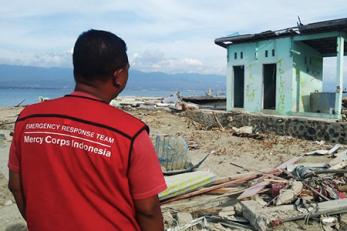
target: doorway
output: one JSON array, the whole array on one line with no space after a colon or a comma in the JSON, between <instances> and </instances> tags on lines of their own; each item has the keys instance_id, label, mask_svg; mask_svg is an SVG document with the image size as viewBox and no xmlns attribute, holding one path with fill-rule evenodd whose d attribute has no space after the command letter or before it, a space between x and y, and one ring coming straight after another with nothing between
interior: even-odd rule
<instances>
[{"instance_id":1,"label":"doorway","mask_svg":"<svg viewBox=\"0 0 347 231\"><path fill-rule=\"evenodd\" d=\"M234 98L234 107L237 108L243 108L244 106L244 66L233 66L234 78L234 95L233 100Z\"/></svg>"},{"instance_id":2,"label":"doorway","mask_svg":"<svg viewBox=\"0 0 347 231\"><path fill-rule=\"evenodd\" d=\"M263 96L263 108L266 109L275 110L276 104L276 64L264 64L263 67L263 91L264 89Z\"/></svg>"}]
</instances>

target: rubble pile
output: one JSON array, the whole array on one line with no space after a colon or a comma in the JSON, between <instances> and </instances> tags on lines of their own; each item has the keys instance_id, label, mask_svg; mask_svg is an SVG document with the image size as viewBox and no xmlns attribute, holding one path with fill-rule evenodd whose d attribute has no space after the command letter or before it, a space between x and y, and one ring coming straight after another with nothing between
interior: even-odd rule
<instances>
[{"instance_id":1,"label":"rubble pile","mask_svg":"<svg viewBox=\"0 0 347 231\"><path fill-rule=\"evenodd\" d=\"M276 229L280 230L283 225L297 221L301 221L302 225L317 225L312 230L346 230L343 214L347 212L347 168L347 149L343 149L342 145L337 144L328 150L318 150L301 154L289 160L274 168L258 170L223 178L212 178L202 187L196 187L177 195L166 197L161 200L166 229L171 231L182 230L259 230L263 231ZM186 174L183 178L187 179L195 172ZM189 188L189 180L184 182L185 188ZM298 230L294 228L285 230ZM169 189L172 184L168 184Z\"/></svg>"}]
</instances>

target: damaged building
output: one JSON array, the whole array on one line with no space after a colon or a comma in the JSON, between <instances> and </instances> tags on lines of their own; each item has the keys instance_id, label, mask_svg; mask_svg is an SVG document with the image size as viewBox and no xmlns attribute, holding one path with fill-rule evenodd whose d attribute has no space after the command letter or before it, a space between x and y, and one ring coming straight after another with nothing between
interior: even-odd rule
<instances>
[{"instance_id":1,"label":"damaged building","mask_svg":"<svg viewBox=\"0 0 347 231\"><path fill-rule=\"evenodd\" d=\"M341 108L343 92L343 60L347 53L346 43L347 39L347 18L307 24L298 23L296 27L273 31L267 31L255 34L233 35L215 39L216 44L227 49L227 111L241 110L247 112L260 112L278 115L311 117L333 119L341 119ZM323 92L323 59L327 57L336 57L336 92Z\"/></svg>"}]
</instances>

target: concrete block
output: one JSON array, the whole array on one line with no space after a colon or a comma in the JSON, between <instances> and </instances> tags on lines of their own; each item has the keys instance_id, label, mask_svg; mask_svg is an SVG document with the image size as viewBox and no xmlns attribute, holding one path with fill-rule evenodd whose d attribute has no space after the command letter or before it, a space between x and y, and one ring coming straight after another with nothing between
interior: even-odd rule
<instances>
[{"instance_id":1,"label":"concrete block","mask_svg":"<svg viewBox=\"0 0 347 231\"><path fill-rule=\"evenodd\" d=\"M296 211L293 205L285 205L273 207L265 207L261 206L258 202L251 200L249 201L242 201L241 203L243 207L243 215L251 224L256 230L263 231L270 230L270 226L272 221L276 220L279 218L283 219L290 218L290 217L298 215L299 213L300 212Z\"/></svg>"}]
</instances>

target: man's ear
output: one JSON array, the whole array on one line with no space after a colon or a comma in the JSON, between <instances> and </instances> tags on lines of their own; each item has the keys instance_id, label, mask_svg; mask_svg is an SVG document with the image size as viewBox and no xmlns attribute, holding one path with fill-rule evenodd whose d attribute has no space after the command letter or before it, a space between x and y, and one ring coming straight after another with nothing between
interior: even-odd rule
<instances>
[{"instance_id":1,"label":"man's ear","mask_svg":"<svg viewBox=\"0 0 347 231\"><path fill-rule=\"evenodd\" d=\"M114 70L112 81L113 85L115 88L119 88L120 86L119 81L118 83L119 77L119 75L122 70L123 69L119 69L115 71Z\"/></svg>"}]
</instances>

